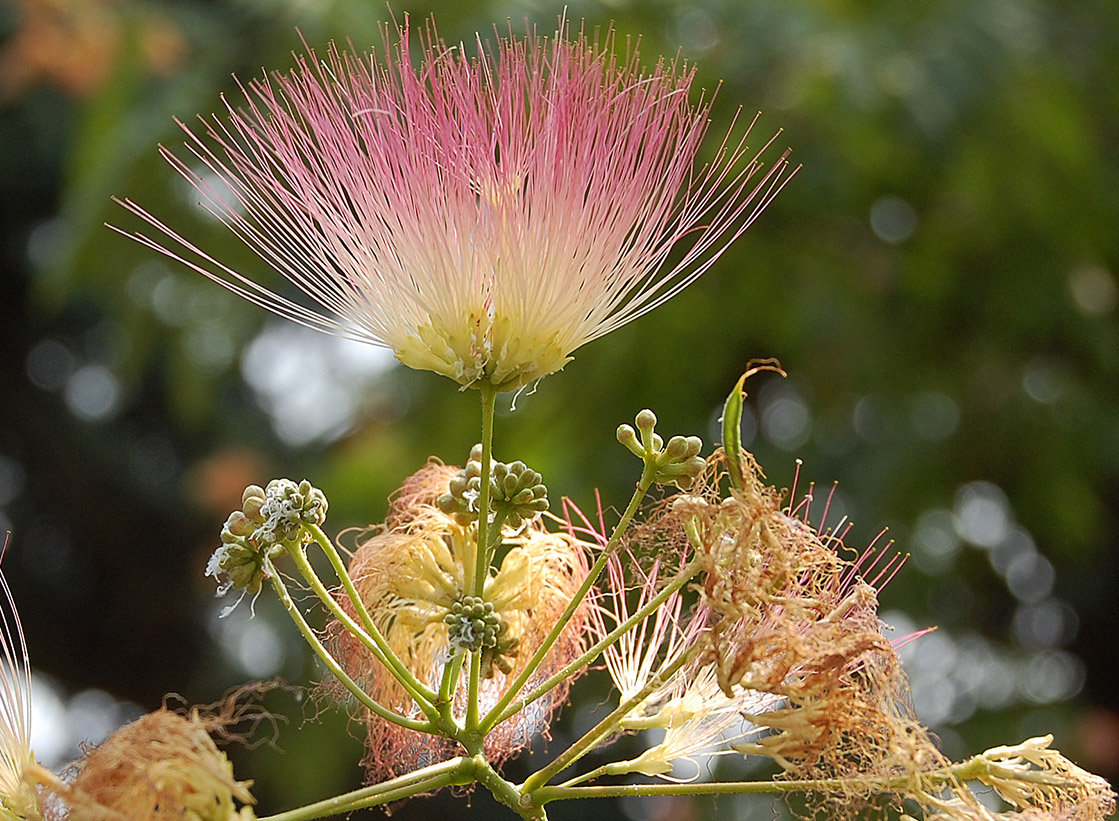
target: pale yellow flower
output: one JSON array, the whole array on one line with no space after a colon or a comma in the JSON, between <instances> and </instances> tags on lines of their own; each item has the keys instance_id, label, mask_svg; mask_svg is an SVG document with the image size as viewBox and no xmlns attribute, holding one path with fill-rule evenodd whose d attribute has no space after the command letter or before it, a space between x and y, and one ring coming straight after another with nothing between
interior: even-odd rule
<instances>
[{"instance_id":1,"label":"pale yellow flower","mask_svg":"<svg viewBox=\"0 0 1119 821\"><path fill-rule=\"evenodd\" d=\"M0 573L0 687L0 819L40 819L39 800L31 775L39 769L31 749L31 673L23 631L10 589L1 571Z\"/></svg>"}]
</instances>

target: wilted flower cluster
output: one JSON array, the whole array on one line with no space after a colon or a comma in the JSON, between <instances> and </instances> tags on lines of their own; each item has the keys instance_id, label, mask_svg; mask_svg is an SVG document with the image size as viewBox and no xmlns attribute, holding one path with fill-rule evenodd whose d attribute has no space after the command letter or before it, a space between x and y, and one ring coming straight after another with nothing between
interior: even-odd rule
<instances>
[{"instance_id":1,"label":"wilted flower cluster","mask_svg":"<svg viewBox=\"0 0 1119 821\"><path fill-rule=\"evenodd\" d=\"M72 782L49 802L45 821L102 821L106 819L127 819L131 821L251 821L255 816L249 805L255 803L249 789L251 782L239 782L233 777L231 764L210 737L208 723L196 711L185 717L163 708L121 728L77 762Z\"/></svg>"},{"instance_id":2,"label":"wilted flower cluster","mask_svg":"<svg viewBox=\"0 0 1119 821\"><path fill-rule=\"evenodd\" d=\"M604 653L621 702L633 704L618 723L618 730L665 728L662 739L633 760L608 764L590 775L636 773L668 777L674 765L698 755L740 754L770 758L784 770L782 778L802 780L831 818L855 817L875 795L890 794L917 802L938 818L989 820L1005 816L986 809L965 782L974 780L994 789L1020 817L1039 819L1103 819L1115 809L1115 796L1105 781L1082 770L1049 746L1052 738L1034 739L1014 747L995 748L960 765L951 765L912 711L907 679L877 611L876 585L896 573L900 558L848 551L838 533L818 531L781 500L748 453L738 452L742 480L728 492L720 491L721 453L711 460L711 469L688 494L674 497L627 537L628 560L612 559L596 622L599 636L631 615L630 581L642 553L654 555L650 570L637 572L637 610L665 586L661 562L673 555L681 566L692 560L703 568L695 584L698 601L689 611L678 590ZM656 676L687 656L687 663L659 682Z\"/></svg>"},{"instance_id":3,"label":"wilted flower cluster","mask_svg":"<svg viewBox=\"0 0 1119 821\"><path fill-rule=\"evenodd\" d=\"M717 502L678 505L672 515L689 516L700 534L700 551L706 571L700 598L712 615L704 656L716 667L719 684L728 695L738 687L781 696L784 707L749 716L753 722L772 731L756 742L742 746L740 751L767 755L796 777L815 778L897 774L899 768L923 768L940 760L935 746L908 708L908 688L898 657L877 614L876 589L859 575L857 563L839 554L844 548L837 537L823 534L788 512L747 454L749 470L744 487Z\"/></svg>"}]
</instances>

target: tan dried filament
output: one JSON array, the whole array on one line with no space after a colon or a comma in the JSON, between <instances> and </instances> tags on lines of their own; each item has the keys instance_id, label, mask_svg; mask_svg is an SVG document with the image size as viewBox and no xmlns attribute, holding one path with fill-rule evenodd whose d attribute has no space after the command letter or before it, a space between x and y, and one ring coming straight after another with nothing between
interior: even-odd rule
<instances>
[{"instance_id":1,"label":"tan dried filament","mask_svg":"<svg viewBox=\"0 0 1119 821\"><path fill-rule=\"evenodd\" d=\"M246 821L255 817L247 805L255 802L249 790L251 782L236 781L232 773L232 765L210 737L205 720L193 711L187 718L166 709L159 709L116 731L104 743L93 749L78 763L76 777L59 802L64 806L55 817L78 821L105 821L121 819L132 821Z\"/></svg>"}]
</instances>

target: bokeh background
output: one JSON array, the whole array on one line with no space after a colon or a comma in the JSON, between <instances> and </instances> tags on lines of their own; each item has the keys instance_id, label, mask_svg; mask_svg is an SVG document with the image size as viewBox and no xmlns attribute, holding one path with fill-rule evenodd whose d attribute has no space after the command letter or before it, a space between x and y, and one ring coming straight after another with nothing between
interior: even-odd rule
<instances>
[{"instance_id":1,"label":"bokeh background","mask_svg":"<svg viewBox=\"0 0 1119 821\"><path fill-rule=\"evenodd\" d=\"M678 53L699 66L702 87L719 88L713 131L724 129L738 107L761 112L757 144L777 129L803 169L760 220L699 283L662 309L579 351L567 369L502 409L496 453L541 469L552 490L590 508L597 487L607 504L624 504L637 472L612 432L643 406L657 410L664 432L697 433L713 444L719 405L751 357L779 357L789 376L752 379L743 435L776 486L789 486L799 457L802 482L836 490L829 523L850 517L852 545L868 543L884 525L911 561L881 596L887 620L899 631L941 626L905 651L917 711L956 758L1049 731L1066 754L1113 781L1119 777L1119 502L1119 6L1111 0L1048 3L1017 0L846 3L833 0L572 1L567 16L638 38L647 62ZM36 674L36 745L40 758L55 764L172 692L202 704L247 680L277 676L301 684L319 675L297 636L267 597L221 621L203 566L244 485L277 476L309 477L329 494L331 531L381 520L389 493L431 454L461 464L478 434L477 397L434 375L404 370L382 351L308 333L271 317L102 226L139 227L110 197L135 198L221 257L252 268L257 263L196 206L190 190L157 156L156 144L181 142L172 118L213 112L241 78L291 66L291 50L335 39L368 48L389 16L436 14L441 35L454 42L526 20L552 31L561 5L490 0L384 4L355 0L4 0L0 13L0 529L14 532L2 566L18 601ZM269 705L286 716L274 744L236 753L239 776L256 778L263 811L277 811L360 784L360 741L337 713L283 691ZM771 817L784 811L768 799L557 806L557 818ZM555 751L601 706L602 693L591 683L556 730ZM487 815L488 804L481 795L473 803L415 801L402 817Z\"/></svg>"}]
</instances>

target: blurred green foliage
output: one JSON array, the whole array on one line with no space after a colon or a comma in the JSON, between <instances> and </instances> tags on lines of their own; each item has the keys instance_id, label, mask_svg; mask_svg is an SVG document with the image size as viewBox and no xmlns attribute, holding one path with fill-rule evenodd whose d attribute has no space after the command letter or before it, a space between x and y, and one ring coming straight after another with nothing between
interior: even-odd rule
<instances>
[{"instance_id":1,"label":"blurred green foliage","mask_svg":"<svg viewBox=\"0 0 1119 821\"><path fill-rule=\"evenodd\" d=\"M721 401L751 358L776 356L790 374L752 379L744 437L775 484L788 487L801 458L800 486L839 484L829 525L851 515L853 545L866 544L883 524L913 560L883 595L884 609L944 629L921 665L922 641L913 648L917 696L954 756L1052 729L1061 748L1112 779L1119 777L1119 674L1111 625L1118 616L1119 367L1119 6L1109 0L1063 3L997 0L897 3L820 0L569 2L567 18L640 39L646 61L677 54L698 64L704 88L718 89L712 134L761 109L753 139L759 146L777 128L804 168L759 221L700 282L662 309L581 350L568 368L501 407L497 457L524 460L543 473L551 490L593 510L596 487L607 506L624 503L637 473L612 432L642 407L654 408L666 433L700 434L714 445ZM478 435L477 397L434 375L374 365L337 345L286 335L271 317L103 226L138 227L110 197L133 198L234 268L257 271L260 261L193 205L191 194L155 150L182 142L173 116L188 121L238 98L237 82L291 66L291 51L349 39L360 51L379 42L381 21L432 12L427 4L248 0L62 3L22 0L3 12L0 194L4 235L4 381L12 406L0 415L0 454L12 477L0 506L16 534L7 571L23 607L34 660L73 689L94 685L150 705L172 687L203 701L247 677L221 645L200 570L244 484L280 475L312 478L331 498L331 530L379 521L391 491L430 455L461 464ZM356 742L315 770L334 737L307 732L297 717L278 739L289 755L257 771L252 753L242 757L275 810L357 781ZM554 30L559 5L487 0L438 4L438 31L452 43L522 22ZM324 372L323 397L305 396L285 418L266 389L290 363ZM958 670L979 659L1015 677L1001 701L965 684ZM301 682L316 673L286 638L284 675ZM78 623L105 663L59 648ZM323 430L311 423L328 408L348 410Z\"/></svg>"}]
</instances>

